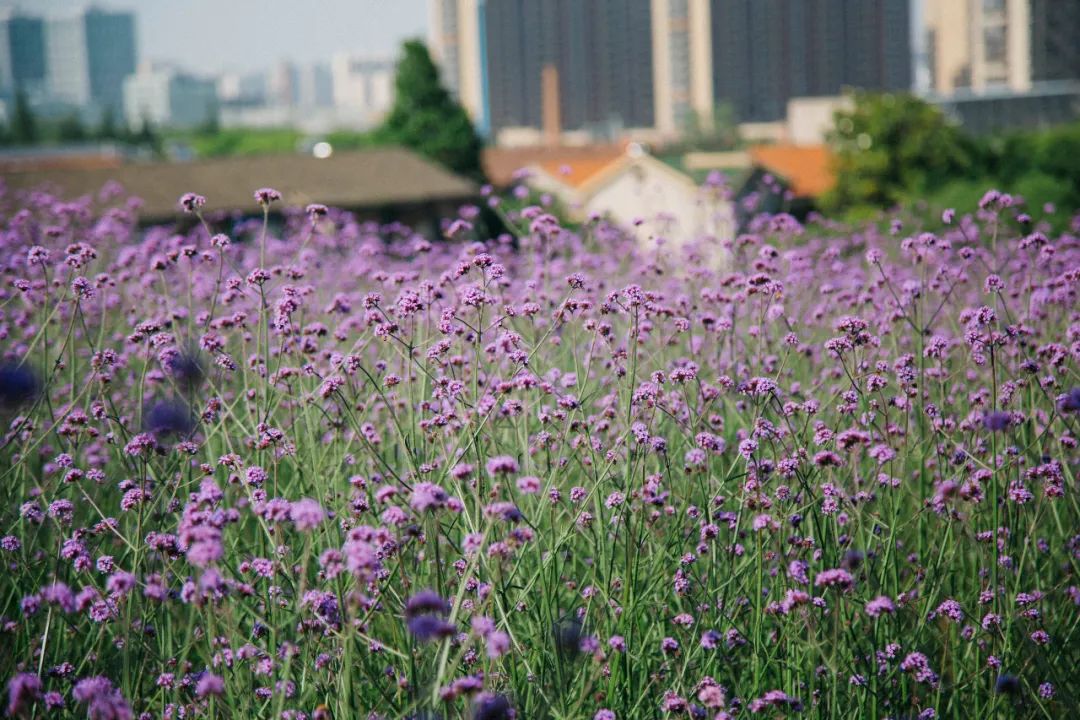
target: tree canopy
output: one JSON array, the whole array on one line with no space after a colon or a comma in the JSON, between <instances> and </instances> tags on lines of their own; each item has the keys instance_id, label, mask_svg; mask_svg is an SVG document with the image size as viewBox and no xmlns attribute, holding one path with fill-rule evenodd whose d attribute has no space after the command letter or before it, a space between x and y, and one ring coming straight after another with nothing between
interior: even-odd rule
<instances>
[{"instance_id":1,"label":"tree canopy","mask_svg":"<svg viewBox=\"0 0 1080 720\"><path fill-rule=\"evenodd\" d=\"M846 207L857 205L891 206L903 200L911 190L926 191L939 187L949 180L969 175L976 161L974 148L968 137L937 108L911 95L861 92L855 94L853 109L836 112L834 129L828 137L836 154L838 181L827 202L833 206Z\"/></svg>"},{"instance_id":2,"label":"tree canopy","mask_svg":"<svg viewBox=\"0 0 1080 720\"><path fill-rule=\"evenodd\" d=\"M383 124L376 132L377 141L408 147L458 173L476 180L482 180L480 157L482 143L466 111L450 94L440 81L438 70L424 44L416 39L404 43L401 58L396 68L394 105Z\"/></svg>"}]
</instances>

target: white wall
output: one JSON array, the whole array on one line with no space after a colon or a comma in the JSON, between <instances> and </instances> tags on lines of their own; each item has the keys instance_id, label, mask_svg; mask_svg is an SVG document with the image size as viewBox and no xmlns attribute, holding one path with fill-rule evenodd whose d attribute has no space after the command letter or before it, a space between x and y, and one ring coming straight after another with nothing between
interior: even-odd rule
<instances>
[{"instance_id":1,"label":"white wall","mask_svg":"<svg viewBox=\"0 0 1080 720\"><path fill-rule=\"evenodd\" d=\"M734 213L730 202L709 197L687 177L651 158L646 157L629 163L621 173L603 185L584 202L585 214L599 213L629 227L637 220L643 220L642 228L646 233L663 237L673 246L679 247L704 235L716 236L720 240L730 239L734 232Z\"/></svg>"}]
</instances>

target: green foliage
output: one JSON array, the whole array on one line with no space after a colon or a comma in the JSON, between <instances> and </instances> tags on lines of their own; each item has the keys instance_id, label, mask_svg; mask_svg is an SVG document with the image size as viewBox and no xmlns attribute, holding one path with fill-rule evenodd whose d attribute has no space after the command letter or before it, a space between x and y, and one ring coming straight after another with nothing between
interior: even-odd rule
<instances>
[{"instance_id":1,"label":"green foliage","mask_svg":"<svg viewBox=\"0 0 1080 720\"><path fill-rule=\"evenodd\" d=\"M295 152L303 136L299 130L288 128L255 129L249 128L231 128L212 133L197 134L190 138L195 153L200 157L223 157Z\"/></svg>"},{"instance_id":2,"label":"green foliage","mask_svg":"<svg viewBox=\"0 0 1080 720\"><path fill-rule=\"evenodd\" d=\"M14 144L23 145L32 145L39 141L40 135L36 118L24 92L20 90L16 92L11 127L11 136Z\"/></svg>"},{"instance_id":3,"label":"green foliage","mask_svg":"<svg viewBox=\"0 0 1080 720\"><path fill-rule=\"evenodd\" d=\"M402 57L397 66L394 105L384 123L373 136L380 143L401 145L410 148L460 174L478 180L483 178L480 160L481 141L463 107L454 100L440 81L437 69L423 43L417 40L404 42Z\"/></svg>"},{"instance_id":4,"label":"green foliage","mask_svg":"<svg viewBox=\"0 0 1080 720\"><path fill-rule=\"evenodd\" d=\"M837 156L837 183L825 202L834 208L847 208L858 205L890 206L900 202L908 192L923 192L940 187L950 180L970 175L977 162L977 150L960 129L951 124L937 108L907 94L880 94L860 92L855 95L853 109L836 112L835 127L828 138Z\"/></svg>"},{"instance_id":5,"label":"green foliage","mask_svg":"<svg viewBox=\"0 0 1080 720\"><path fill-rule=\"evenodd\" d=\"M932 217L947 207L970 207L991 187L1025 198L1031 215L1040 220L1045 202L1061 208L1080 205L1080 169L1074 159L1080 155L1080 122L1037 131L1018 130L988 137L972 137L950 122L934 107L909 95L857 93L853 110L836 113L836 127L828 138L837 156L837 187L824 199L827 206L850 217L869 217L875 208L886 208L901 204L923 207ZM1047 218L1058 228L1065 220L1057 215Z\"/></svg>"},{"instance_id":6,"label":"green foliage","mask_svg":"<svg viewBox=\"0 0 1080 720\"><path fill-rule=\"evenodd\" d=\"M712 152L732 150L740 146L742 142L738 129L738 123L734 107L730 102L724 101L715 106L711 120L707 122L694 110L685 119L683 139L677 146L681 152L696 151Z\"/></svg>"},{"instance_id":7,"label":"green foliage","mask_svg":"<svg viewBox=\"0 0 1080 720\"><path fill-rule=\"evenodd\" d=\"M325 141L329 143L335 151L348 150L355 150L369 148L378 145L378 142L372 133L343 130L337 130L326 135Z\"/></svg>"},{"instance_id":8,"label":"green foliage","mask_svg":"<svg viewBox=\"0 0 1080 720\"><path fill-rule=\"evenodd\" d=\"M96 138L103 140L117 140L122 138L126 133L126 128L122 128L118 127L113 109L110 107L103 112L99 125L96 129Z\"/></svg>"},{"instance_id":9,"label":"green foliage","mask_svg":"<svg viewBox=\"0 0 1080 720\"><path fill-rule=\"evenodd\" d=\"M73 112L64 117L57 126L57 138L62 142L81 142L88 139L89 135L77 113Z\"/></svg>"}]
</instances>

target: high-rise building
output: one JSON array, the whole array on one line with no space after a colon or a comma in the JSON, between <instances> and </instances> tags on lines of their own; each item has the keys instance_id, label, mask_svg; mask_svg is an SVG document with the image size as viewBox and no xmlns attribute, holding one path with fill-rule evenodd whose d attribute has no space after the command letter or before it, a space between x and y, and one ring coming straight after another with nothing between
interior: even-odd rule
<instances>
[{"instance_id":1,"label":"high-rise building","mask_svg":"<svg viewBox=\"0 0 1080 720\"><path fill-rule=\"evenodd\" d=\"M912 79L909 0L711 0L711 12L714 101L730 103L739 121L772 121L784 118L788 99L795 97L836 95L848 87L888 90L910 90Z\"/></svg>"},{"instance_id":2,"label":"high-rise building","mask_svg":"<svg viewBox=\"0 0 1080 720\"><path fill-rule=\"evenodd\" d=\"M1049 81L1080 79L1080 3L1061 0L925 0L925 27L930 90L939 95L948 95L960 90L978 93L997 91L1028 92L1034 84Z\"/></svg>"},{"instance_id":3,"label":"high-rise building","mask_svg":"<svg viewBox=\"0 0 1080 720\"><path fill-rule=\"evenodd\" d=\"M495 133L508 127L541 127L543 116L541 87L543 70L549 66L557 71L561 129L567 130L590 129L602 133L610 129L654 126L653 73L650 0L552 0L540 3L529 0L434 0L432 7L432 47L448 87L456 94L483 132Z\"/></svg>"},{"instance_id":4,"label":"high-rise building","mask_svg":"<svg viewBox=\"0 0 1080 720\"><path fill-rule=\"evenodd\" d=\"M717 104L728 103L739 121L769 121L783 118L789 98L810 95L835 95L848 86L878 89L909 89L912 81L909 0L544 0L431 0L431 46L446 82L486 135L517 127L550 130L551 121L545 122L544 103L557 104L561 130L589 130L593 135L618 134L619 129L648 128L665 138L675 136L694 124L708 126ZM557 78L557 93L544 92L542 77Z\"/></svg>"},{"instance_id":5,"label":"high-rise building","mask_svg":"<svg viewBox=\"0 0 1080 720\"><path fill-rule=\"evenodd\" d=\"M709 0L652 0L651 8L655 118L655 127L664 135L678 134L691 126L706 127L712 122L714 108L713 81L713 62L711 36L711 9Z\"/></svg>"},{"instance_id":6,"label":"high-rise building","mask_svg":"<svg viewBox=\"0 0 1080 720\"><path fill-rule=\"evenodd\" d=\"M47 82L49 93L59 100L78 106L93 106L101 110L123 111L123 88L125 78L136 71L136 56L134 16L131 12L114 12L93 7L80 12L51 18L46 22Z\"/></svg>"},{"instance_id":7,"label":"high-rise building","mask_svg":"<svg viewBox=\"0 0 1080 720\"><path fill-rule=\"evenodd\" d=\"M1032 0L1030 15L1031 25L1031 69L1033 82L1064 80L1080 80L1080 2L1056 0Z\"/></svg>"},{"instance_id":8,"label":"high-rise building","mask_svg":"<svg viewBox=\"0 0 1080 720\"><path fill-rule=\"evenodd\" d=\"M19 90L31 93L39 92L43 89L46 77L45 32L44 21L38 17L23 15L13 11L6 11L0 15L0 92L9 93Z\"/></svg>"}]
</instances>

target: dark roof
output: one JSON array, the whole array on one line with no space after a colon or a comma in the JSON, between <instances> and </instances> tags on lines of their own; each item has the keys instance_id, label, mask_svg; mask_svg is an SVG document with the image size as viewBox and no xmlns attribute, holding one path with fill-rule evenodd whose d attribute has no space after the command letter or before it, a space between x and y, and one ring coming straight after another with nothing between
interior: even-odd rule
<instances>
[{"instance_id":1,"label":"dark roof","mask_svg":"<svg viewBox=\"0 0 1080 720\"><path fill-rule=\"evenodd\" d=\"M1 176L11 190L50 186L67 199L95 193L109 180L118 181L126 191L143 199L142 220L161 220L179 215L178 200L187 191L207 197L206 211L225 210L258 210L253 194L257 188L270 187L282 192L285 206L302 206L313 202L341 208L366 208L444 200L460 200L477 195L477 187L470 181L454 174L408 150L400 148L378 148L335 153L329 158L319 159L309 155L285 154L217 159L171 163L133 163L111 168L61 169L3 172Z\"/></svg>"}]
</instances>

